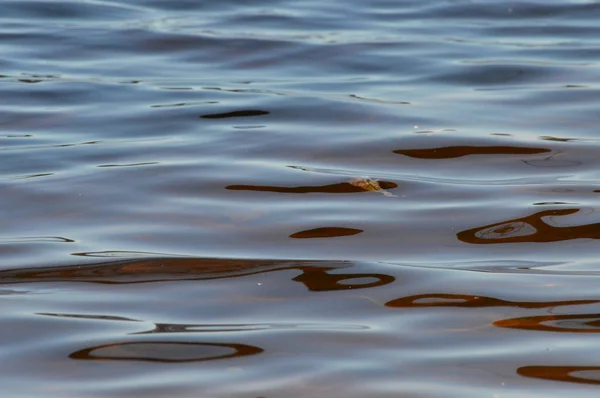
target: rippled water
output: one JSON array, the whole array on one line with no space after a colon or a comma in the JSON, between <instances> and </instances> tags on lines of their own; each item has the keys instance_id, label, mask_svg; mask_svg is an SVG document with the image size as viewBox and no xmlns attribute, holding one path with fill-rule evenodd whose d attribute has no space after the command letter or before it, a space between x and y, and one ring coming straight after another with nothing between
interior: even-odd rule
<instances>
[{"instance_id":1,"label":"rippled water","mask_svg":"<svg viewBox=\"0 0 600 398\"><path fill-rule=\"evenodd\" d=\"M3 310L0 338L2 396L11 397L349 398L353 397L456 398L596 397L600 381L597 334L600 330L599 264L600 210L600 2L579 0L533 1L460 0L434 1L324 1L72 0L4 0L0 2L0 207L0 298Z\"/></svg>"}]
</instances>

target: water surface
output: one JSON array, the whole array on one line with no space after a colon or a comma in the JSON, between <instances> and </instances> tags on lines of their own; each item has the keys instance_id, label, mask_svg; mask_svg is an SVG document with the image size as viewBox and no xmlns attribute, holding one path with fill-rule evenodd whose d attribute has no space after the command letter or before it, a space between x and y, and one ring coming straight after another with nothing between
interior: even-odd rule
<instances>
[{"instance_id":1,"label":"water surface","mask_svg":"<svg viewBox=\"0 0 600 398\"><path fill-rule=\"evenodd\" d=\"M6 0L0 2L0 213L0 298L5 309L0 332L3 394L18 397L161 397L202 398L353 397L459 398L596 397L600 378L596 332L600 331L599 277L600 113L600 2L579 0L535 1L458 0L416 1L227 1L155 0L76 1Z\"/></svg>"}]
</instances>

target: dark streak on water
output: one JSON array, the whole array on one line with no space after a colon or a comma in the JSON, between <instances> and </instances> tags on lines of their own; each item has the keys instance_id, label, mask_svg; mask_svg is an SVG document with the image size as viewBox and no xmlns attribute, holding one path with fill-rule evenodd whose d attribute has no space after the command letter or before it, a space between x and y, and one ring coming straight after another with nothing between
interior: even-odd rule
<instances>
[{"instance_id":1,"label":"dark streak on water","mask_svg":"<svg viewBox=\"0 0 600 398\"><path fill-rule=\"evenodd\" d=\"M220 119L240 117L247 117L256 116L267 115L271 112L266 111L256 110L244 110L240 111L235 111L224 113L216 114L212 114L202 115L201 118L212 119Z\"/></svg>"},{"instance_id":2,"label":"dark streak on water","mask_svg":"<svg viewBox=\"0 0 600 398\"><path fill-rule=\"evenodd\" d=\"M231 190L252 191L260 191L282 193L296 193L300 194L309 193L327 193L331 194L336 193L346 193L369 192L369 190L359 186L348 183L336 183L338 184L333 184L318 186L307 186L289 187L267 186L239 185L231 185L224 188ZM378 181L378 184L381 189L393 189L398 187L398 184L388 181Z\"/></svg>"},{"instance_id":3,"label":"dark streak on water","mask_svg":"<svg viewBox=\"0 0 600 398\"><path fill-rule=\"evenodd\" d=\"M0 299L3 305L0 338L2 396L25 398L141 397L216 398L354 398L462 398L597 397L599 383L600 279L600 136L600 2L594 0L518 1L477 0L395 1L275 1L119 0L113 1L7 0L0 2L0 190Z\"/></svg>"},{"instance_id":4,"label":"dark streak on water","mask_svg":"<svg viewBox=\"0 0 600 398\"><path fill-rule=\"evenodd\" d=\"M465 146L457 146L455 147L436 148L428 149L404 150L395 150L394 153L421 159L446 159L455 158L472 155L513 155L536 154L550 152L550 149L536 148L527 148L500 146L481 147Z\"/></svg>"},{"instance_id":5,"label":"dark streak on water","mask_svg":"<svg viewBox=\"0 0 600 398\"><path fill-rule=\"evenodd\" d=\"M300 231L290 235L291 238L303 239L310 238L330 238L355 235L364 232L363 230L350 228L336 227L322 227L304 231Z\"/></svg>"}]
</instances>

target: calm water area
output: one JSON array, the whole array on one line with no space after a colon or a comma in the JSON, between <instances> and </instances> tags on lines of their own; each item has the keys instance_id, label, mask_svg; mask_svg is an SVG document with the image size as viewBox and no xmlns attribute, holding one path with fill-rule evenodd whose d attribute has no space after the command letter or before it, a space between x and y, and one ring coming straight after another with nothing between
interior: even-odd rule
<instances>
[{"instance_id":1,"label":"calm water area","mask_svg":"<svg viewBox=\"0 0 600 398\"><path fill-rule=\"evenodd\" d=\"M594 0L319 0L0 0L0 394L9 398L595 398L600 394L600 1Z\"/></svg>"}]
</instances>

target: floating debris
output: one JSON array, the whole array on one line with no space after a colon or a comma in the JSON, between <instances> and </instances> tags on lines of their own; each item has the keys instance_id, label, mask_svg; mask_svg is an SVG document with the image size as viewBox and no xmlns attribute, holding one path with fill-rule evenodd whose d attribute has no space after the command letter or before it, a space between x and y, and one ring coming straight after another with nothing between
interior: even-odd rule
<instances>
[{"instance_id":1,"label":"floating debris","mask_svg":"<svg viewBox=\"0 0 600 398\"><path fill-rule=\"evenodd\" d=\"M366 177L357 177L359 178L354 178L348 181L351 185L361 188L366 191L372 191L379 192L388 197L399 197L382 188L377 180Z\"/></svg>"}]
</instances>

